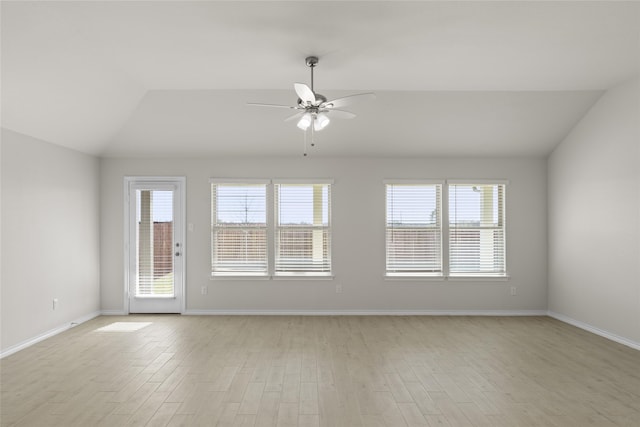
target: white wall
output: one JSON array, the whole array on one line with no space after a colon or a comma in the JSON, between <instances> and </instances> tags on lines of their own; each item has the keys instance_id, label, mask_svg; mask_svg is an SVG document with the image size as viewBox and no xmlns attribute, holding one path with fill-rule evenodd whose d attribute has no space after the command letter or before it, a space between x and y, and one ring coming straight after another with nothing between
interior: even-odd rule
<instances>
[{"instance_id":1,"label":"white wall","mask_svg":"<svg viewBox=\"0 0 640 427\"><path fill-rule=\"evenodd\" d=\"M548 159L549 228L549 309L554 313L633 342L640 343L640 80L636 78L606 92Z\"/></svg>"},{"instance_id":2,"label":"white wall","mask_svg":"<svg viewBox=\"0 0 640 427\"><path fill-rule=\"evenodd\" d=\"M0 352L7 353L29 340L78 320L95 314L99 309L99 162L96 158L10 131L2 128L1 162L2 214L1 273L1 333ZM51 304L55 297L59 300L58 308L54 311Z\"/></svg>"},{"instance_id":3,"label":"white wall","mask_svg":"<svg viewBox=\"0 0 640 427\"><path fill-rule=\"evenodd\" d=\"M187 222L194 224L196 230L187 233L187 283L186 294L188 311L385 311L459 310L478 311L500 310L504 311L547 310L546 221L546 163L544 159L331 159L298 158L124 159L102 158L101 163L102 230L101 283L102 309L115 312L123 310L123 176L170 175L187 177ZM512 279L506 282L437 282L384 280L384 178L494 178L511 180L507 192L507 260ZM335 180L332 203L334 281L269 280L210 280L210 192L209 177L268 178L331 178ZM343 284L343 294L335 293L335 283ZM517 286L517 296L510 296L510 286ZM208 286L208 295L201 295L201 286Z\"/></svg>"}]
</instances>

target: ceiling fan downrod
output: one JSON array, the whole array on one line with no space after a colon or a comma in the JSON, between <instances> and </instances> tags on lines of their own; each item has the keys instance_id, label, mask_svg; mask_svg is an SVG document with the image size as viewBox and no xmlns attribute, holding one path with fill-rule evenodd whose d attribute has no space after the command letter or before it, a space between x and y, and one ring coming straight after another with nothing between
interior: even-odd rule
<instances>
[{"instance_id":1,"label":"ceiling fan downrod","mask_svg":"<svg viewBox=\"0 0 640 427\"><path fill-rule=\"evenodd\" d=\"M305 59L305 61L307 66L310 67L311 71L311 85L310 87L313 92L315 92L314 87L314 69L315 67L318 63L318 57L314 56L310 56Z\"/></svg>"}]
</instances>

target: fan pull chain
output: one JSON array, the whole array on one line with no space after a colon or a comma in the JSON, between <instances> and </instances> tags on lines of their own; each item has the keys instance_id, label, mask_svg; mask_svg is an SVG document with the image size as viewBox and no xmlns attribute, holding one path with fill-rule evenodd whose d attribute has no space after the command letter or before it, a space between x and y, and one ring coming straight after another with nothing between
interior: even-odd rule
<instances>
[{"instance_id":1,"label":"fan pull chain","mask_svg":"<svg viewBox=\"0 0 640 427\"><path fill-rule=\"evenodd\" d=\"M304 135L304 149L303 156L306 157L307 155L307 133L305 130Z\"/></svg>"}]
</instances>

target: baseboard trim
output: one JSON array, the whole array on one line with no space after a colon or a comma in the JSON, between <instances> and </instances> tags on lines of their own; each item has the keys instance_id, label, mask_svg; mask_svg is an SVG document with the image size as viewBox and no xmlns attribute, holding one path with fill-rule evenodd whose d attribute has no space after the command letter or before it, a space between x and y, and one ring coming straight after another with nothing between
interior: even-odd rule
<instances>
[{"instance_id":1,"label":"baseboard trim","mask_svg":"<svg viewBox=\"0 0 640 427\"><path fill-rule=\"evenodd\" d=\"M103 310L99 313L102 315L107 316L125 316L129 314L124 311L120 310Z\"/></svg>"},{"instance_id":2,"label":"baseboard trim","mask_svg":"<svg viewBox=\"0 0 640 427\"><path fill-rule=\"evenodd\" d=\"M640 343L634 341L588 324L583 322L558 313L552 311L548 311L548 316L563 322L587 331L623 345L627 346L636 350L640 350Z\"/></svg>"},{"instance_id":3,"label":"baseboard trim","mask_svg":"<svg viewBox=\"0 0 640 427\"><path fill-rule=\"evenodd\" d=\"M547 316L547 310L441 310L333 310L188 310L183 313L185 315L241 315L284 316L288 315L305 316Z\"/></svg>"},{"instance_id":4,"label":"baseboard trim","mask_svg":"<svg viewBox=\"0 0 640 427\"><path fill-rule=\"evenodd\" d=\"M45 332L27 340L23 341L8 348L0 353L0 359L1 359L17 352L58 334L101 315L101 311L96 311L71 321L60 326Z\"/></svg>"}]
</instances>

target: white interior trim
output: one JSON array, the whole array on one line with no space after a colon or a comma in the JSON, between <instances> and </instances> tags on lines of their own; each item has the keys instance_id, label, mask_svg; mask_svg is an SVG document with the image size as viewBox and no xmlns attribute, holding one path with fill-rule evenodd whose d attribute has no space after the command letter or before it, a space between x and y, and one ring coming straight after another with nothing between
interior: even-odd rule
<instances>
[{"instance_id":1,"label":"white interior trim","mask_svg":"<svg viewBox=\"0 0 640 427\"><path fill-rule=\"evenodd\" d=\"M299 179L293 178L276 178L271 180L273 184L298 184L302 185L311 184L330 184L328 185L334 184L334 179L330 178L303 178Z\"/></svg>"},{"instance_id":2,"label":"white interior trim","mask_svg":"<svg viewBox=\"0 0 640 427\"><path fill-rule=\"evenodd\" d=\"M479 275L459 276L455 275L452 276L450 275L446 277L446 280L450 282L503 282L511 280L509 274L504 275L498 275L494 276L486 275L485 276Z\"/></svg>"},{"instance_id":3,"label":"white interior trim","mask_svg":"<svg viewBox=\"0 0 640 427\"><path fill-rule=\"evenodd\" d=\"M101 315L101 311L95 311L79 318L47 331L14 345L9 347L0 354L0 359L1 359L17 352L58 334Z\"/></svg>"},{"instance_id":4,"label":"white interior trim","mask_svg":"<svg viewBox=\"0 0 640 427\"><path fill-rule=\"evenodd\" d=\"M126 175L123 180L124 214L123 221L124 241L123 259L124 270L123 275L124 289L123 293L125 314L130 313L130 295L129 293L131 281L130 272L130 240L131 228L130 194L132 187L138 184L143 184L151 188L155 185L170 185L175 186L180 197L178 215L182 216L176 224L176 228L181 233L182 241L182 255L178 261L181 263L180 272L181 283L180 288L180 314L186 310L186 273L187 241L188 237L187 228L186 205L187 180L186 176L142 176Z\"/></svg>"},{"instance_id":5,"label":"white interior trim","mask_svg":"<svg viewBox=\"0 0 640 427\"><path fill-rule=\"evenodd\" d=\"M249 178L245 179L241 178L210 178L209 180L210 184L265 184L267 185L271 183L271 180L266 178Z\"/></svg>"},{"instance_id":6,"label":"white interior trim","mask_svg":"<svg viewBox=\"0 0 640 427\"><path fill-rule=\"evenodd\" d=\"M623 337L572 318L552 311L548 311L548 316L549 316L563 322L587 331L595 334L610 340L640 351L640 343Z\"/></svg>"},{"instance_id":7,"label":"white interior trim","mask_svg":"<svg viewBox=\"0 0 640 427\"><path fill-rule=\"evenodd\" d=\"M182 314L189 315L283 315L316 316L547 316L547 310L199 310L188 310Z\"/></svg>"},{"instance_id":8,"label":"white interior trim","mask_svg":"<svg viewBox=\"0 0 640 427\"><path fill-rule=\"evenodd\" d=\"M417 282L426 281L445 282L447 279L447 277L440 275L404 275L388 274L384 274L384 281L419 281Z\"/></svg>"},{"instance_id":9,"label":"white interior trim","mask_svg":"<svg viewBox=\"0 0 640 427\"><path fill-rule=\"evenodd\" d=\"M444 185L446 181L443 179L384 179L382 184L389 185L423 185L421 184L428 185L438 185L436 184Z\"/></svg>"},{"instance_id":10,"label":"white interior trim","mask_svg":"<svg viewBox=\"0 0 640 427\"><path fill-rule=\"evenodd\" d=\"M447 184L460 185L509 185L509 180L503 179L447 179L446 182Z\"/></svg>"}]
</instances>

